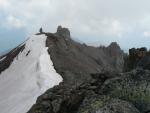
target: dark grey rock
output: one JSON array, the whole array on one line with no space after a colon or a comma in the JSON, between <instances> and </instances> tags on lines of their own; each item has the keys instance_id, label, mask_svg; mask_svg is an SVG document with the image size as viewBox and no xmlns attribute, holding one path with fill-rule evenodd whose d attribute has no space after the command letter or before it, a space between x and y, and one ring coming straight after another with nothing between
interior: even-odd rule
<instances>
[{"instance_id":1,"label":"dark grey rock","mask_svg":"<svg viewBox=\"0 0 150 113\"><path fill-rule=\"evenodd\" d=\"M150 70L150 51L146 50L148 49L144 47L140 48L133 48L129 50L129 56L128 54L125 58L124 68L124 72L125 70L126 72L131 70L134 69L141 67L139 68L141 68Z\"/></svg>"},{"instance_id":2,"label":"dark grey rock","mask_svg":"<svg viewBox=\"0 0 150 113\"><path fill-rule=\"evenodd\" d=\"M150 110L150 71L141 69L137 69L130 72L122 74L122 76L107 80L104 84L102 90L103 90L103 94L108 95L114 98L117 98L131 102L137 109L143 113Z\"/></svg>"},{"instance_id":3,"label":"dark grey rock","mask_svg":"<svg viewBox=\"0 0 150 113\"><path fill-rule=\"evenodd\" d=\"M107 47L96 47L86 46L83 44L78 43L71 39L70 32L67 28L63 28L60 26L59 26L56 33L52 34L53 33L46 33L46 34L48 37L46 42L46 46L49 48L48 51L54 64L54 66L57 72L61 74L65 82L67 82L70 84L75 84L77 85L81 83L91 79L91 78L90 74L93 73L109 72L112 74L108 74L112 76L113 74L111 73L115 73L122 72L122 71L124 64L124 60L123 58L124 54L122 50L120 48L118 44L114 43Z\"/></svg>"}]
</instances>

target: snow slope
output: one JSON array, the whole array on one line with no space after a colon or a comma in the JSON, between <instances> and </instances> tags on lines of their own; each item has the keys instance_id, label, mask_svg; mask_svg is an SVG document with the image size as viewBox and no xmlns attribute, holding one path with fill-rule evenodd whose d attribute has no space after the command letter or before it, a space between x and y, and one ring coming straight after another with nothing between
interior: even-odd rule
<instances>
[{"instance_id":1,"label":"snow slope","mask_svg":"<svg viewBox=\"0 0 150 113\"><path fill-rule=\"evenodd\" d=\"M62 77L57 73L56 72L53 66L53 64L47 51L47 47L45 47L45 42L47 37L44 35L34 35L29 38L26 42L25 49L21 52L19 54L14 60L8 69L7 69L1 73L0 78L0 113L26 113L32 106L36 101L37 97L41 95L43 93L48 89L53 87L53 86L57 85L62 81Z\"/></svg>"}]
</instances>

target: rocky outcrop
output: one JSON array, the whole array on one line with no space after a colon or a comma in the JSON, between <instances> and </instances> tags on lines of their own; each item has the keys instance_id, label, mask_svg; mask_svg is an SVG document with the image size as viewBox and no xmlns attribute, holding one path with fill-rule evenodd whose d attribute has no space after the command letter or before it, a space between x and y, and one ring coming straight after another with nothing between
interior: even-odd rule
<instances>
[{"instance_id":1,"label":"rocky outcrop","mask_svg":"<svg viewBox=\"0 0 150 113\"><path fill-rule=\"evenodd\" d=\"M120 46L115 42L113 42L106 48L110 51L108 51L111 56L114 57L112 56L116 56L120 53L123 53L123 50L122 52Z\"/></svg>"},{"instance_id":2,"label":"rocky outcrop","mask_svg":"<svg viewBox=\"0 0 150 113\"><path fill-rule=\"evenodd\" d=\"M57 30L56 35L60 35L58 36L62 37L66 39L70 39L71 38L69 29L67 28L62 28L62 26L58 26Z\"/></svg>"},{"instance_id":3,"label":"rocky outcrop","mask_svg":"<svg viewBox=\"0 0 150 113\"><path fill-rule=\"evenodd\" d=\"M77 111L78 107L82 101L83 99L83 92L77 89L74 89L70 87L65 84L64 85L63 83L58 86L54 87L54 88L49 90L43 95L39 97L36 103L28 113L72 113L76 111Z\"/></svg>"},{"instance_id":4,"label":"rocky outcrop","mask_svg":"<svg viewBox=\"0 0 150 113\"><path fill-rule=\"evenodd\" d=\"M122 51L120 47L116 42L112 42L108 47L103 47L103 48L105 52L108 56L112 57L112 58L111 62L116 69L120 71L118 72L121 72L124 66L124 59L125 55L123 51Z\"/></svg>"},{"instance_id":5,"label":"rocky outcrop","mask_svg":"<svg viewBox=\"0 0 150 113\"><path fill-rule=\"evenodd\" d=\"M72 86L65 83L63 83L47 91L46 93L39 97L36 103L28 113L148 113L150 110L150 90L149 92L150 86L150 71L141 69L137 69L127 73L123 73L114 78L106 78L107 74L106 73L96 74L92 74L92 79L89 81L78 86Z\"/></svg>"},{"instance_id":6,"label":"rocky outcrop","mask_svg":"<svg viewBox=\"0 0 150 113\"><path fill-rule=\"evenodd\" d=\"M95 96L93 95L97 95L98 92L97 91L103 83L107 78L104 77L105 74L103 73L101 74L92 74L92 78L94 78L90 80L85 83L84 83L79 86L75 85L74 86L67 84L64 82L59 85L60 86L55 86L54 88L47 91L46 93L39 97L36 103L28 113L75 113L79 112L80 106L86 98L93 97Z\"/></svg>"},{"instance_id":7,"label":"rocky outcrop","mask_svg":"<svg viewBox=\"0 0 150 113\"><path fill-rule=\"evenodd\" d=\"M133 48L129 50L129 55L125 58L125 62L124 71L129 71L138 67L145 69L149 69L150 71L150 51L149 51L144 47L140 48L136 48L138 49Z\"/></svg>"}]
</instances>

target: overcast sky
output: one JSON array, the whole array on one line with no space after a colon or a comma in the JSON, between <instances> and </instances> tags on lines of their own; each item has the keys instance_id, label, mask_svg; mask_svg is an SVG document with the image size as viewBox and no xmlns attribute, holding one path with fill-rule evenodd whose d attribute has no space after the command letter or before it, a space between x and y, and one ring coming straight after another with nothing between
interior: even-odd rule
<instances>
[{"instance_id":1,"label":"overcast sky","mask_svg":"<svg viewBox=\"0 0 150 113\"><path fill-rule=\"evenodd\" d=\"M0 52L8 49L15 46L26 39L30 34L35 34L42 25L44 31L55 32L58 25L61 25L70 29L72 37L87 43L95 45L104 44L102 45L107 45L111 42L114 41L118 42L123 49L128 49L126 48L145 46L149 48L150 44L150 0L0 0Z\"/></svg>"}]
</instances>

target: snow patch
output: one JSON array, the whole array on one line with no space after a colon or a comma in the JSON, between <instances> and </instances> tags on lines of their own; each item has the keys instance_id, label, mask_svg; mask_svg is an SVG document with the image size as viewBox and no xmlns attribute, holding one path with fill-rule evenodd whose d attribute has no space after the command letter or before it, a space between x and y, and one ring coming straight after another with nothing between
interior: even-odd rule
<instances>
[{"instance_id":1,"label":"snow patch","mask_svg":"<svg viewBox=\"0 0 150 113\"><path fill-rule=\"evenodd\" d=\"M4 60L6 57L7 56L5 56L1 58L0 61L0 62Z\"/></svg>"},{"instance_id":2,"label":"snow patch","mask_svg":"<svg viewBox=\"0 0 150 113\"><path fill-rule=\"evenodd\" d=\"M37 97L44 93L47 89L51 88L56 85L57 85L62 81L62 77L57 73L53 66L53 64L47 51L48 47L45 47L46 39L47 37L44 35L34 35L27 40L25 45L25 49L21 52L19 54L14 60L8 69L7 69L1 73L0 78L0 112L3 113L26 113L32 106L36 101Z\"/></svg>"}]
</instances>

